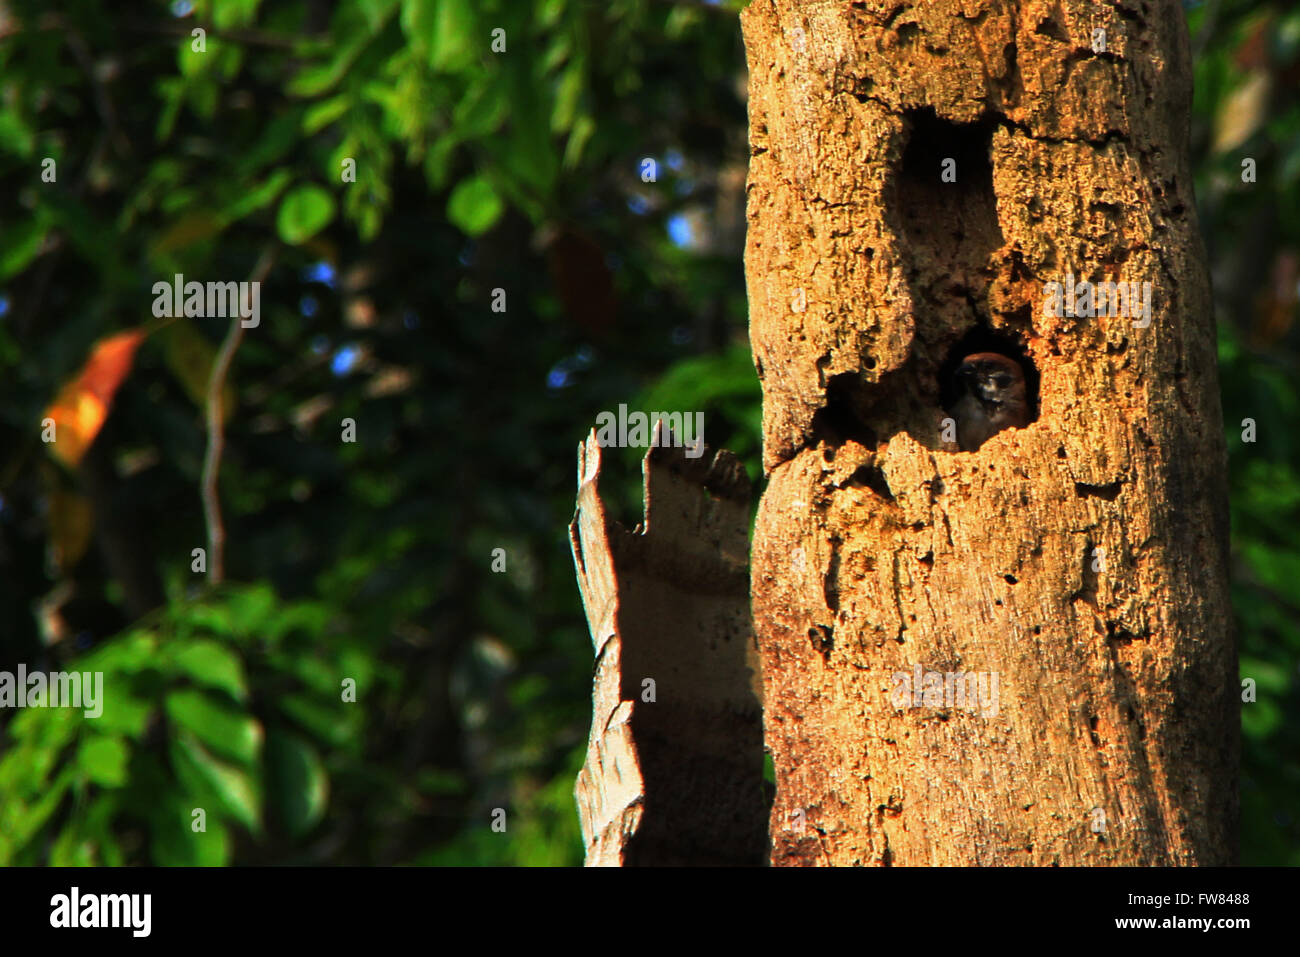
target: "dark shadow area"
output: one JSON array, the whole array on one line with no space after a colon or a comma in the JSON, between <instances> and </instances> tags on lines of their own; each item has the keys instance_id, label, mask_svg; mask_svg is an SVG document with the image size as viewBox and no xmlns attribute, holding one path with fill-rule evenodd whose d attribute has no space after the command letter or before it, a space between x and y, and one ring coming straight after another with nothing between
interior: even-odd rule
<instances>
[{"instance_id":1,"label":"dark shadow area","mask_svg":"<svg viewBox=\"0 0 1300 957\"><path fill-rule=\"evenodd\" d=\"M900 162L886 191L887 221L901 240L901 254L916 323L916 337L904 366L872 382L855 372L832 377L827 384L827 405L814 416L814 435L832 446L851 438L873 449L903 431L930 449L944 448L935 425L935 408L948 408L954 399L951 377L962 357L976 351L997 351L1018 360L1024 368L1036 408L1038 374L1020 343L991 329L987 290L995 275L988 261L1003 242L994 196L991 145L996 124L990 117L968 125L942 120L929 108L908 113ZM963 336L954 346L953 336Z\"/></svg>"},{"instance_id":2,"label":"dark shadow area","mask_svg":"<svg viewBox=\"0 0 1300 957\"><path fill-rule=\"evenodd\" d=\"M897 181L894 217L907 244L909 277L915 301L927 301L933 283L949 280L964 286L970 294L983 298L984 290L977 277L985 269L989 254L1003 242L997 219L990 152L995 123L989 118L973 124L956 124L939 118L927 108L908 114L908 137Z\"/></svg>"}]
</instances>

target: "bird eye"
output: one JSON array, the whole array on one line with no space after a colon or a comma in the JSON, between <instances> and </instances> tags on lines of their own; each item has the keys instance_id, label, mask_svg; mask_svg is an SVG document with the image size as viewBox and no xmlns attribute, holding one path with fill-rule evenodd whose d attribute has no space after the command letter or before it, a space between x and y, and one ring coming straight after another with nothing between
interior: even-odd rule
<instances>
[{"instance_id":1,"label":"bird eye","mask_svg":"<svg viewBox=\"0 0 1300 957\"><path fill-rule=\"evenodd\" d=\"M999 388L1005 388L1010 385L1011 379L1009 375L1005 374L999 374L993 378L995 383Z\"/></svg>"}]
</instances>

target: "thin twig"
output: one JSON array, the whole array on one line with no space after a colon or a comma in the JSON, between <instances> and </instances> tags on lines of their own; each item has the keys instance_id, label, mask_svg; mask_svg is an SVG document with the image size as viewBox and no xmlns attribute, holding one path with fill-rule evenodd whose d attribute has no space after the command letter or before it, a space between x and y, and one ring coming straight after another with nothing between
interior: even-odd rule
<instances>
[{"instance_id":1,"label":"thin twig","mask_svg":"<svg viewBox=\"0 0 1300 957\"><path fill-rule=\"evenodd\" d=\"M225 532L222 521L217 484L221 457L224 449L224 416L222 402L227 375L243 333L242 318L236 308L230 326L214 361L208 385L206 401L206 413L208 440L201 480L201 491L208 543L207 562L208 580L211 585L219 585L223 579ZM276 254L276 247L272 246L264 250L250 277L249 282L261 282L271 270Z\"/></svg>"}]
</instances>

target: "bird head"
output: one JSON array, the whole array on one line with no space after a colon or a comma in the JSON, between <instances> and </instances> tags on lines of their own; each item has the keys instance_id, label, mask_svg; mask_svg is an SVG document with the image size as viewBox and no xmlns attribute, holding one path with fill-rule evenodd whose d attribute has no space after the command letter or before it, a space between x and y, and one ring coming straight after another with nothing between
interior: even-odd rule
<instances>
[{"instance_id":1,"label":"bird head","mask_svg":"<svg viewBox=\"0 0 1300 957\"><path fill-rule=\"evenodd\" d=\"M1008 357L997 353L984 352L970 355L963 359L956 372L958 386L983 403L998 404L1011 401L1023 402L1025 398L1025 380L1019 364Z\"/></svg>"}]
</instances>

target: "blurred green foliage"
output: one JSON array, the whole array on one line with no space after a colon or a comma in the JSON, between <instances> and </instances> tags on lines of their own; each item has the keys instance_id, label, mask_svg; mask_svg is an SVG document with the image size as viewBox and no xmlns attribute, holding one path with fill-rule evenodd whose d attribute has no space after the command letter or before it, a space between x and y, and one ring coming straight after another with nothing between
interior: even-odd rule
<instances>
[{"instance_id":1,"label":"blurred green foliage","mask_svg":"<svg viewBox=\"0 0 1300 957\"><path fill-rule=\"evenodd\" d=\"M137 863L576 864L582 859L572 792L589 724L591 650L567 548L577 445L602 409L704 411L708 443L733 449L759 478L759 393L746 341L742 257L746 147L743 56L733 4L660 0L254 0L129 4L0 0L0 383L0 667L104 672L104 716L52 708L0 714L0 863ZM1289 586L1300 563L1296 300L1281 277L1300 248L1300 105L1296 101L1300 15L1281 2L1187 4L1198 56L1194 140L1202 222L1214 266L1232 472L1234 586L1245 676L1257 680L1259 701L1244 706L1243 857L1249 863L1297 863L1300 605ZM211 590L191 568L191 550L207 543L197 490L207 434L199 402L224 321L179 322L147 339L88 458L75 473L54 465L38 441L41 412L104 334L146 325L157 279L245 280L265 253L275 259L262 291L262 324L246 333L234 363L221 489L232 583ZM619 456L611 490L627 522L639 521L639 452ZM1241 184L1241 157L1258 159L1258 183ZM1242 418L1258 422L1258 442L1241 442ZM346 418L356 420L356 443L339 442ZM206 832L192 829L193 808L206 810Z\"/></svg>"},{"instance_id":2,"label":"blurred green foliage","mask_svg":"<svg viewBox=\"0 0 1300 957\"><path fill-rule=\"evenodd\" d=\"M1220 374L1228 445L1232 535L1232 596L1237 618L1241 677L1254 683L1255 700L1242 705L1242 861L1251 864L1300 864L1300 598L1295 586L1300 567L1300 334L1297 329L1300 249L1300 10L1290 3L1224 2L1189 4L1196 78L1192 136L1201 227L1209 250L1219 327ZM1254 160L1254 182L1243 167Z\"/></svg>"},{"instance_id":3,"label":"blurred green foliage","mask_svg":"<svg viewBox=\"0 0 1300 957\"><path fill-rule=\"evenodd\" d=\"M0 864L120 864L142 855L154 864L205 865L229 863L237 833L258 841L271 823L291 840L312 832L326 812L331 778L347 779L362 758L363 710L344 701L343 680L352 681L352 701L363 700L374 684L376 666L361 642L329 631L330 610L316 602L281 603L266 585L229 588L198 601L175 601L110 642L78 658L73 666L84 674L103 673L102 713L86 716L84 707L21 710L8 727L9 744L0 760ZM204 830L191 827L193 809L204 810Z\"/></svg>"},{"instance_id":4,"label":"blurred green foliage","mask_svg":"<svg viewBox=\"0 0 1300 957\"><path fill-rule=\"evenodd\" d=\"M728 364L728 430L708 439L755 443L756 386L748 371L748 413L735 404L746 373L739 189L746 159L740 41L733 10L646 0L384 0L113 4L3 0L0 32L0 376L8 399L0 410L0 668L104 670L106 717L43 709L0 715L4 860L148 863L579 863L581 848L572 792L589 725L591 650L567 548L578 444L597 413L647 391L679 360ZM275 262L261 290L261 325L247 331L235 358L220 486L231 582L213 593L190 563L207 538L197 490L207 436L201 400L224 320L188 320L149 336L88 457L74 473L52 464L37 438L43 410L104 334L150 323L151 285L160 279L245 280L265 253ZM674 242L683 215L710 216L730 198L730 240ZM207 810L207 832L191 830L194 807ZM356 443L340 442L344 420L356 421ZM357 680L356 703L341 700L345 678ZM506 811L506 832L491 829L495 809Z\"/></svg>"}]
</instances>

